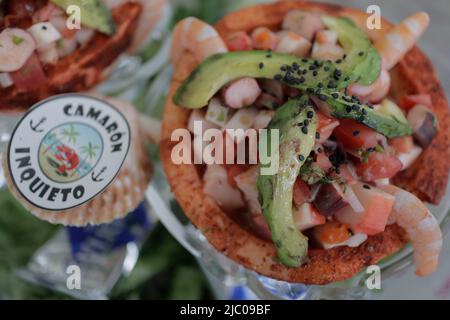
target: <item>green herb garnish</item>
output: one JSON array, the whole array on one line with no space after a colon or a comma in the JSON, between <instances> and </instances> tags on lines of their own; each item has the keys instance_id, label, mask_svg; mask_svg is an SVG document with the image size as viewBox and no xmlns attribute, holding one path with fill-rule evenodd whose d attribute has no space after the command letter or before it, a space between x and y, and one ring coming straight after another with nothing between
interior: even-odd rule
<instances>
[{"instance_id":1,"label":"green herb garnish","mask_svg":"<svg viewBox=\"0 0 450 320\"><path fill-rule=\"evenodd\" d=\"M20 45L24 40L23 38L18 36L14 35L12 39L12 42L16 45Z\"/></svg>"}]
</instances>

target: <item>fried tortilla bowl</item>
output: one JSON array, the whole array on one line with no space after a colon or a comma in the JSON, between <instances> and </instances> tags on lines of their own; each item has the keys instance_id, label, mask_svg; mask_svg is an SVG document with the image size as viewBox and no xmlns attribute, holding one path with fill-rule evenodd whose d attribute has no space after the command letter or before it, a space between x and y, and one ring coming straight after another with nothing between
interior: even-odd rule
<instances>
[{"instance_id":1,"label":"fried tortilla bowl","mask_svg":"<svg viewBox=\"0 0 450 320\"><path fill-rule=\"evenodd\" d=\"M161 0L118 1L111 0L107 3L118 4L111 9L112 16L116 25L116 30L113 35L109 36L96 32L94 36L88 43L67 56L61 59L55 65L45 65L45 71L48 81L42 85L32 89L13 86L5 88L0 88L0 112L23 112L37 102L55 94L70 92L79 92L89 90L105 79L111 71L117 59L122 53L138 49L146 40L152 29L160 17L165 1Z\"/></svg>"},{"instance_id":2,"label":"fried tortilla bowl","mask_svg":"<svg viewBox=\"0 0 450 320\"><path fill-rule=\"evenodd\" d=\"M172 97L182 82L196 66L196 61L190 53L185 52L176 68L166 105L164 114L161 147L161 157L168 179L176 198L191 221L206 237L215 248L234 261L265 276L292 283L317 284L321 285L344 280L350 278L365 268L398 251L408 242L405 232L396 225L389 225L384 232L373 236L357 248L339 247L328 250L318 249L310 249L308 253L309 261L306 265L296 268L287 267L277 261L274 243L262 239L244 228L223 211L214 200L203 192L203 181L195 165L175 165L171 159L171 151L176 142L170 142L171 132L178 128L185 128L191 111L174 105ZM407 94L430 93L440 125L439 134L412 167L397 176L394 183L418 196L421 200L436 204L443 198L448 181L450 148L449 113L447 100L430 61L418 48L414 48L391 72L393 86L390 96L397 98ZM222 37L237 31L250 31L257 27L264 26L273 29L279 28L284 17L288 11L296 9L326 13L332 15L349 17L373 39L383 36L393 25L383 19L383 28L379 30L366 30L366 14L358 10L327 4L308 3L301 1L287 1L250 7L230 14L217 23L215 27Z\"/></svg>"}]
</instances>

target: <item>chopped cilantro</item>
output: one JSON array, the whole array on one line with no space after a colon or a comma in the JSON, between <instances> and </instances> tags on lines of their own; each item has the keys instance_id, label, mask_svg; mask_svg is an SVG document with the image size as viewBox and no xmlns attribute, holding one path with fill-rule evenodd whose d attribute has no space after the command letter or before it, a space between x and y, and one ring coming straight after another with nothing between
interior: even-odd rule
<instances>
[{"instance_id":1,"label":"chopped cilantro","mask_svg":"<svg viewBox=\"0 0 450 320\"><path fill-rule=\"evenodd\" d=\"M24 40L23 38L18 36L14 35L12 39L12 42L16 45L20 45Z\"/></svg>"}]
</instances>

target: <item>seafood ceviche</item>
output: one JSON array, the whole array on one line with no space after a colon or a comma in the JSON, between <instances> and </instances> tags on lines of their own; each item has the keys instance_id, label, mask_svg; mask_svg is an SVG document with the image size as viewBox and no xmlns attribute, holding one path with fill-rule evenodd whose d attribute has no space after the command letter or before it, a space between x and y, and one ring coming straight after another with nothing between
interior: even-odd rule
<instances>
[{"instance_id":1,"label":"seafood ceviche","mask_svg":"<svg viewBox=\"0 0 450 320\"><path fill-rule=\"evenodd\" d=\"M53 94L90 89L104 78L105 73L120 54L129 50L135 50L144 43L152 28L160 17L164 1L138 0L91 0L87 1L43 0L1 0L0 8L0 110L25 108Z\"/></svg>"},{"instance_id":2,"label":"seafood ceviche","mask_svg":"<svg viewBox=\"0 0 450 320\"><path fill-rule=\"evenodd\" d=\"M180 73L186 73L173 95L173 105L190 110L186 127L193 132L194 122L201 122L203 128L217 128L224 131L224 153L247 140L229 142L226 129L268 129L269 141L272 129L279 129L279 150L271 150L279 155L279 170L273 174L261 174L266 164L205 164L195 166L202 181L202 192L245 229L274 246L278 263L289 269L297 268L307 270L311 259L308 252L331 252L353 252L394 225L403 230L402 239L412 242L417 275L424 276L436 271L442 240L439 224L418 196L393 184L395 177L410 168L430 145L441 129L429 93L394 95L397 80L391 77L391 71L415 45L429 24L429 16L422 12L414 14L375 39L349 17L335 15L332 10L313 10L294 8L285 11L279 20L265 16L271 26L253 26L243 30L232 30L238 16L219 22L216 29L195 18L186 18L175 27L171 61ZM192 72L180 71L183 55L187 52L199 64ZM262 267L266 261L251 262L254 250L241 260L248 266L253 264L256 271L273 275ZM246 158L258 157L256 148L246 147ZM180 203L189 214L191 205ZM165 164L170 179L171 166ZM176 186L177 179L172 185L178 198Z\"/></svg>"}]
</instances>

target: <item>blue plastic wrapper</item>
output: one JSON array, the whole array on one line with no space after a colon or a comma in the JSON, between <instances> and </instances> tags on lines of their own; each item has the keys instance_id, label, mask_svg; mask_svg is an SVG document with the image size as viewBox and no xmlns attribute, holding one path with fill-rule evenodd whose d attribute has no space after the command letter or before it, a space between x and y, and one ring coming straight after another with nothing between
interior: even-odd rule
<instances>
[{"instance_id":1,"label":"blue plastic wrapper","mask_svg":"<svg viewBox=\"0 0 450 320\"><path fill-rule=\"evenodd\" d=\"M125 217L108 224L80 228L76 227L67 227L60 230L34 254L26 268L18 271L18 275L26 280L72 296L81 299L107 299L109 293L120 277L129 274L134 267L138 258L140 248L155 224L156 219L147 205L143 203L131 213Z\"/></svg>"}]
</instances>

